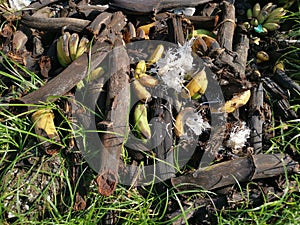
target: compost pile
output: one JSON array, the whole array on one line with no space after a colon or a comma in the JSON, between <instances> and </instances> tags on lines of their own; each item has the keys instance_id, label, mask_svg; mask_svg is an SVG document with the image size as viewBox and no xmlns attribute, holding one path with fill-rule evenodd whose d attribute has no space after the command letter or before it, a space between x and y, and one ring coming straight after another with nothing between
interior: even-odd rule
<instances>
[{"instance_id":1,"label":"compost pile","mask_svg":"<svg viewBox=\"0 0 300 225\"><path fill-rule=\"evenodd\" d=\"M244 195L250 196L248 204L252 207L258 206L264 202L264 195L270 201L284 194L285 175L298 172L298 156L291 145L285 149L285 154L270 150L273 139L278 133L272 129L285 121L297 119L299 115L290 105L299 101L300 86L286 74L281 58L295 41L283 36L294 24L282 22L287 12L284 4L244 1L137 1L122 0L102 1L67 1L43 0L33 2L24 9L14 12L10 4L1 6L1 82L6 88L1 88L1 99L3 111L19 117L28 117L28 123L33 124L35 136L29 137L24 149L29 149L38 142L38 153L17 164L13 172L4 169L20 152L6 152L1 163L1 174L8 183L8 190L13 191L18 184L18 176L24 176L36 188L24 186L19 206L9 203L13 195L3 199L9 209L3 216L13 222L15 211L26 213L29 207L38 201L41 206L36 210L41 218L48 215L44 206L45 200L40 199L38 189L44 189L49 192L49 198L56 198L60 201L74 201L73 209L84 210L90 206L86 198L91 186L96 186L100 195L112 196L118 185L134 187L142 194L152 181L157 192L166 194L169 189L177 190L182 206L178 205L177 200L170 199L163 220L177 217L182 209L197 208L185 215L191 224L216 224L214 216L215 210L232 209L243 204ZM67 164L75 194L70 196L64 182L56 177L54 186L48 187L49 179L47 173L35 175L34 171L26 170L31 166L59 175L63 173L61 164ZM85 141L94 143L95 139L100 140L106 150L87 153ZM102 219L107 224L114 224L122 221L113 213ZM94 134L78 135L81 125L87 130L98 130ZM150 176L129 168L150 167ZM217 193L213 197L209 197L201 190L207 190ZM180 217L174 224L182 224L185 220ZM248 186L250 181L255 181L257 185ZM5 116L1 115L1 122L6 122ZM66 210L62 202L60 211ZM15 84L21 80L23 85ZM79 99L85 106L78 103Z\"/></svg>"}]
</instances>

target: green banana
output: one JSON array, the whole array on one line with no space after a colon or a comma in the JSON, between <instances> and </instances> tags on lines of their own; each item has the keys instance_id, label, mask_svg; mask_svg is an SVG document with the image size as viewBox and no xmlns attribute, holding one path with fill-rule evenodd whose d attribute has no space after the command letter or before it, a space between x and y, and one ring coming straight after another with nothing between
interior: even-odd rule
<instances>
[{"instance_id":1,"label":"green banana","mask_svg":"<svg viewBox=\"0 0 300 225\"><path fill-rule=\"evenodd\" d=\"M73 33L70 38L69 41L69 48L70 56L73 62L76 58L76 56L78 47L79 39L79 35L77 33Z\"/></svg>"},{"instance_id":2,"label":"green banana","mask_svg":"<svg viewBox=\"0 0 300 225\"><path fill-rule=\"evenodd\" d=\"M266 18L265 23L279 23L282 19L282 18L287 12L284 8L280 7L273 10L273 11L269 13L268 17Z\"/></svg>"},{"instance_id":3,"label":"green banana","mask_svg":"<svg viewBox=\"0 0 300 225\"><path fill-rule=\"evenodd\" d=\"M246 16L247 14L247 17L249 20L252 19L253 15L253 12L251 8L247 9Z\"/></svg>"},{"instance_id":4,"label":"green banana","mask_svg":"<svg viewBox=\"0 0 300 225\"><path fill-rule=\"evenodd\" d=\"M277 23L273 23L269 22L268 23L264 23L263 26L265 28L269 31L273 31L279 29L280 27L281 26Z\"/></svg>"},{"instance_id":5,"label":"green banana","mask_svg":"<svg viewBox=\"0 0 300 225\"><path fill-rule=\"evenodd\" d=\"M151 137L151 130L148 122L147 115L147 109L146 105L142 103L138 103L135 108L134 113L134 119L136 126L137 130L147 139L150 139Z\"/></svg>"},{"instance_id":6,"label":"green banana","mask_svg":"<svg viewBox=\"0 0 300 225\"><path fill-rule=\"evenodd\" d=\"M258 22L257 18L252 18L250 22L251 25L254 26L258 26Z\"/></svg>"},{"instance_id":7,"label":"green banana","mask_svg":"<svg viewBox=\"0 0 300 225\"><path fill-rule=\"evenodd\" d=\"M63 44L63 38L62 36L58 38L56 46L57 54L57 58L59 62L63 67L67 67L68 66L70 62L69 63L69 59L66 55L64 51Z\"/></svg>"},{"instance_id":8,"label":"green banana","mask_svg":"<svg viewBox=\"0 0 300 225\"><path fill-rule=\"evenodd\" d=\"M63 39L63 49L64 53L66 56L68 64L70 64L72 61L70 56L69 47L69 41L71 36L69 32L66 32L62 35Z\"/></svg>"},{"instance_id":9,"label":"green banana","mask_svg":"<svg viewBox=\"0 0 300 225\"><path fill-rule=\"evenodd\" d=\"M257 19L257 17L260 13L261 12L261 8L259 3L256 3L253 7L252 13L254 18L255 16Z\"/></svg>"},{"instance_id":10,"label":"green banana","mask_svg":"<svg viewBox=\"0 0 300 225\"><path fill-rule=\"evenodd\" d=\"M259 25L260 24L262 24L269 15L269 13L274 9L274 5L275 7L277 6L272 4L274 3L269 3L265 5L261 10L257 17Z\"/></svg>"},{"instance_id":11,"label":"green banana","mask_svg":"<svg viewBox=\"0 0 300 225\"><path fill-rule=\"evenodd\" d=\"M88 45L89 41L86 37L82 37L78 45L76 56L76 58L80 57L88 48Z\"/></svg>"}]
</instances>

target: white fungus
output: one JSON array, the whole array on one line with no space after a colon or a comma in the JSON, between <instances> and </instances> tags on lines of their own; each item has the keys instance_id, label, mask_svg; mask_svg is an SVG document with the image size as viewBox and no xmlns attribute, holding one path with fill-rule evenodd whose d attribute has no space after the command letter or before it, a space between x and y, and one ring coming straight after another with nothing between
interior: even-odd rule
<instances>
[{"instance_id":1,"label":"white fungus","mask_svg":"<svg viewBox=\"0 0 300 225\"><path fill-rule=\"evenodd\" d=\"M229 147L235 150L240 149L245 146L245 144L247 140L250 136L250 129L247 127L245 122L242 122L240 126L235 126L231 131L229 140L227 142L227 147Z\"/></svg>"},{"instance_id":2,"label":"white fungus","mask_svg":"<svg viewBox=\"0 0 300 225\"><path fill-rule=\"evenodd\" d=\"M194 113L186 119L186 125L197 135L199 135L205 130L209 128L210 128L210 126L208 122L204 121L202 117L199 113L196 112Z\"/></svg>"},{"instance_id":3,"label":"white fungus","mask_svg":"<svg viewBox=\"0 0 300 225\"><path fill-rule=\"evenodd\" d=\"M162 77L161 78L165 85L176 90L177 92L181 91L183 86L184 78L187 73L192 70L193 66L192 47L191 49L192 39L182 45L179 44L179 48L174 48L168 49L165 53L164 57L160 59L157 63L158 74Z\"/></svg>"}]
</instances>

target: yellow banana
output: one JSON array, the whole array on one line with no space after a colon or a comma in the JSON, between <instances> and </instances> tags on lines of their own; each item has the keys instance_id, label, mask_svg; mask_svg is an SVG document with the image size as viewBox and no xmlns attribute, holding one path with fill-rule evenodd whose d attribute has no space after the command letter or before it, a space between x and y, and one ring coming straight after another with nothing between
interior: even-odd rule
<instances>
[{"instance_id":1,"label":"yellow banana","mask_svg":"<svg viewBox=\"0 0 300 225\"><path fill-rule=\"evenodd\" d=\"M135 108L134 113L134 119L136 126L137 130L147 139L150 139L151 137L151 130L148 122L147 113L147 109L146 105L142 103L138 103Z\"/></svg>"},{"instance_id":2,"label":"yellow banana","mask_svg":"<svg viewBox=\"0 0 300 225\"><path fill-rule=\"evenodd\" d=\"M73 33L70 38L69 41L69 50L71 59L73 62L76 58L77 51L78 47L79 39L79 35L77 33Z\"/></svg>"},{"instance_id":3,"label":"yellow banana","mask_svg":"<svg viewBox=\"0 0 300 225\"><path fill-rule=\"evenodd\" d=\"M76 58L80 57L88 48L89 41L86 37L82 37L78 45L78 48L76 54Z\"/></svg>"},{"instance_id":4,"label":"yellow banana","mask_svg":"<svg viewBox=\"0 0 300 225\"><path fill-rule=\"evenodd\" d=\"M98 67L93 70L91 72L85 79L86 82L90 82L95 80L102 76L103 75L105 71L104 71L103 67Z\"/></svg>"},{"instance_id":5,"label":"yellow banana","mask_svg":"<svg viewBox=\"0 0 300 225\"><path fill-rule=\"evenodd\" d=\"M162 56L164 52L164 46L160 44L160 45L157 46L155 50L152 54L148 60L148 65L151 65L157 62Z\"/></svg>"},{"instance_id":6,"label":"yellow banana","mask_svg":"<svg viewBox=\"0 0 300 225\"><path fill-rule=\"evenodd\" d=\"M155 78L151 76L146 74L142 74L138 80L143 86L152 88L156 86L158 84L158 80Z\"/></svg>"},{"instance_id":7,"label":"yellow banana","mask_svg":"<svg viewBox=\"0 0 300 225\"><path fill-rule=\"evenodd\" d=\"M150 32L150 29L155 26L156 26L158 22L157 21L153 22L149 24L144 25L137 28L143 30L146 36L147 35L148 36Z\"/></svg>"},{"instance_id":8,"label":"yellow banana","mask_svg":"<svg viewBox=\"0 0 300 225\"><path fill-rule=\"evenodd\" d=\"M136 66L134 77L137 79L139 78L141 74L145 74L146 70L147 70L146 63L144 60L140 60Z\"/></svg>"},{"instance_id":9,"label":"yellow banana","mask_svg":"<svg viewBox=\"0 0 300 225\"><path fill-rule=\"evenodd\" d=\"M256 58L256 62L258 63L268 61L269 59L269 55L264 51L260 51L258 52L257 53Z\"/></svg>"},{"instance_id":10,"label":"yellow banana","mask_svg":"<svg viewBox=\"0 0 300 225\"><path fill-rule=\"evenodd\" d=\"M274 74L277 70L285 71L285 69L283 61L280 61L276 63L273 69Z\"/></svg>"},{"instance_id":11,"label":"yellow banana","mask_svg":"<svg viewBox=\"0 0 300 225\"><path fill-rule=\"evenodd\" d=\"M48 109L40 109L38 110L32 114L31 119L34 124L35 133L40 136L39 141L43 142L42 146L43 146L46 153L51 154L55 154L61 148L59 145L61 142L60 138L55 126L54 121L54 115L52 111ZM46 141L42 139L45 138L50 139L56 143L58 144L56 145L55 145L51 142L44 142Z\"/></svg>"},{"instance_id":12,"label":"yellow banana","mask_svg":"<svg viewBox=\"0 0 300 225\"><path fill-rule=\"evenodd\" d=\"M196 93L200 93L198 94L203 95L207 88L208 82L206 75L205 69L204 68L199 72L197 73L187 85L186 88L188 90L184 90L182 93L182 97L184 98L193 97Z\"/></svg>"},{"instance_id":13,"label":"yellow banana","mask_svg":"<svg viewBox=\"0 0 300 225\"><path fill-rule=\"evenodd\" d=\"M70 61L69 57L67 57L64 51L63 44L63 38L64 37L60 36L57 41L56 47L57 53L57 58L59 62L63 67L67 67L69 65Z\"/></svg>"},{"instance_id":14,"label":"yellow banana","mask_svg":"<svg viewBox=\"0 0 300 225\"><path fill-rule=\"evenodd\" d=\"M138 80L134 80L132 83L134 91L139 100L144 101L142 102L146 102L150 100L151 100L151 95L147 90Z\"/></svg>"}]
</instances>

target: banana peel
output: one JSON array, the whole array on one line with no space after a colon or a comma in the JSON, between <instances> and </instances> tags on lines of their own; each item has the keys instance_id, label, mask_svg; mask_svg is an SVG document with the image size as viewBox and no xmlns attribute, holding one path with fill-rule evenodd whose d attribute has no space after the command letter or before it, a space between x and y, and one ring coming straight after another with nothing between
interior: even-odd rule
<instances>
[{"instance_id":1,"label":"banana peel","mask_svg":"<svg viewBox=\"0 0 300 225\"><path fill-rule=\"evenodd\" d=\"M208 81L206 75L206 73L204 67L201 71L196 74L186 86L186 89L183 90L181 94L182 97L185 98L193 97L196 93L199 97L199 93L201 95L205 93L206 90L208 85Z\"/></svg>"},{"instance_id":2,"label":"banana peel","mask_svg":"<svg viewBox=\"0 0 300 225\"><path fill-rule=\"evenodd\" d=\"M186 134L184 127L185 127L185 122L187 118L193 114L194 114L194 109L191 107L187 107L180 111L176 117L175 124L174 128L175 134L177 137L181 137Z\"/></svg>"},{"instance_id":3,"label":"banana peel","mask_svg":"<svg viewBox=\"0 0 300 225\"><path fill-rule=\"evenodd\" d=\"M234 96L231 100L225 102L224 106L221 109L221 111L228 113L232 113L233 112L240 107L245 105L249 100L251 95L251 91L249 90L248 90Z\"/></svg>"},{"instance_id":4,"label":"banana peel","mask_svg":"<svg viewBox=\"0 0 300 225\"><path fill-rule=\"evenodd\" d=\"M61 141L58 133L55 126L54 121L54 115L52 111L48 109L40 109L38 110L32 114L31 119L34 124L34 128L35 132L39 137L38 139L42 144L42 146L47 154L53 155L60 151L61 147ZM49 140L44 140L47 139Z\"/></svg>"}]
</instances>

